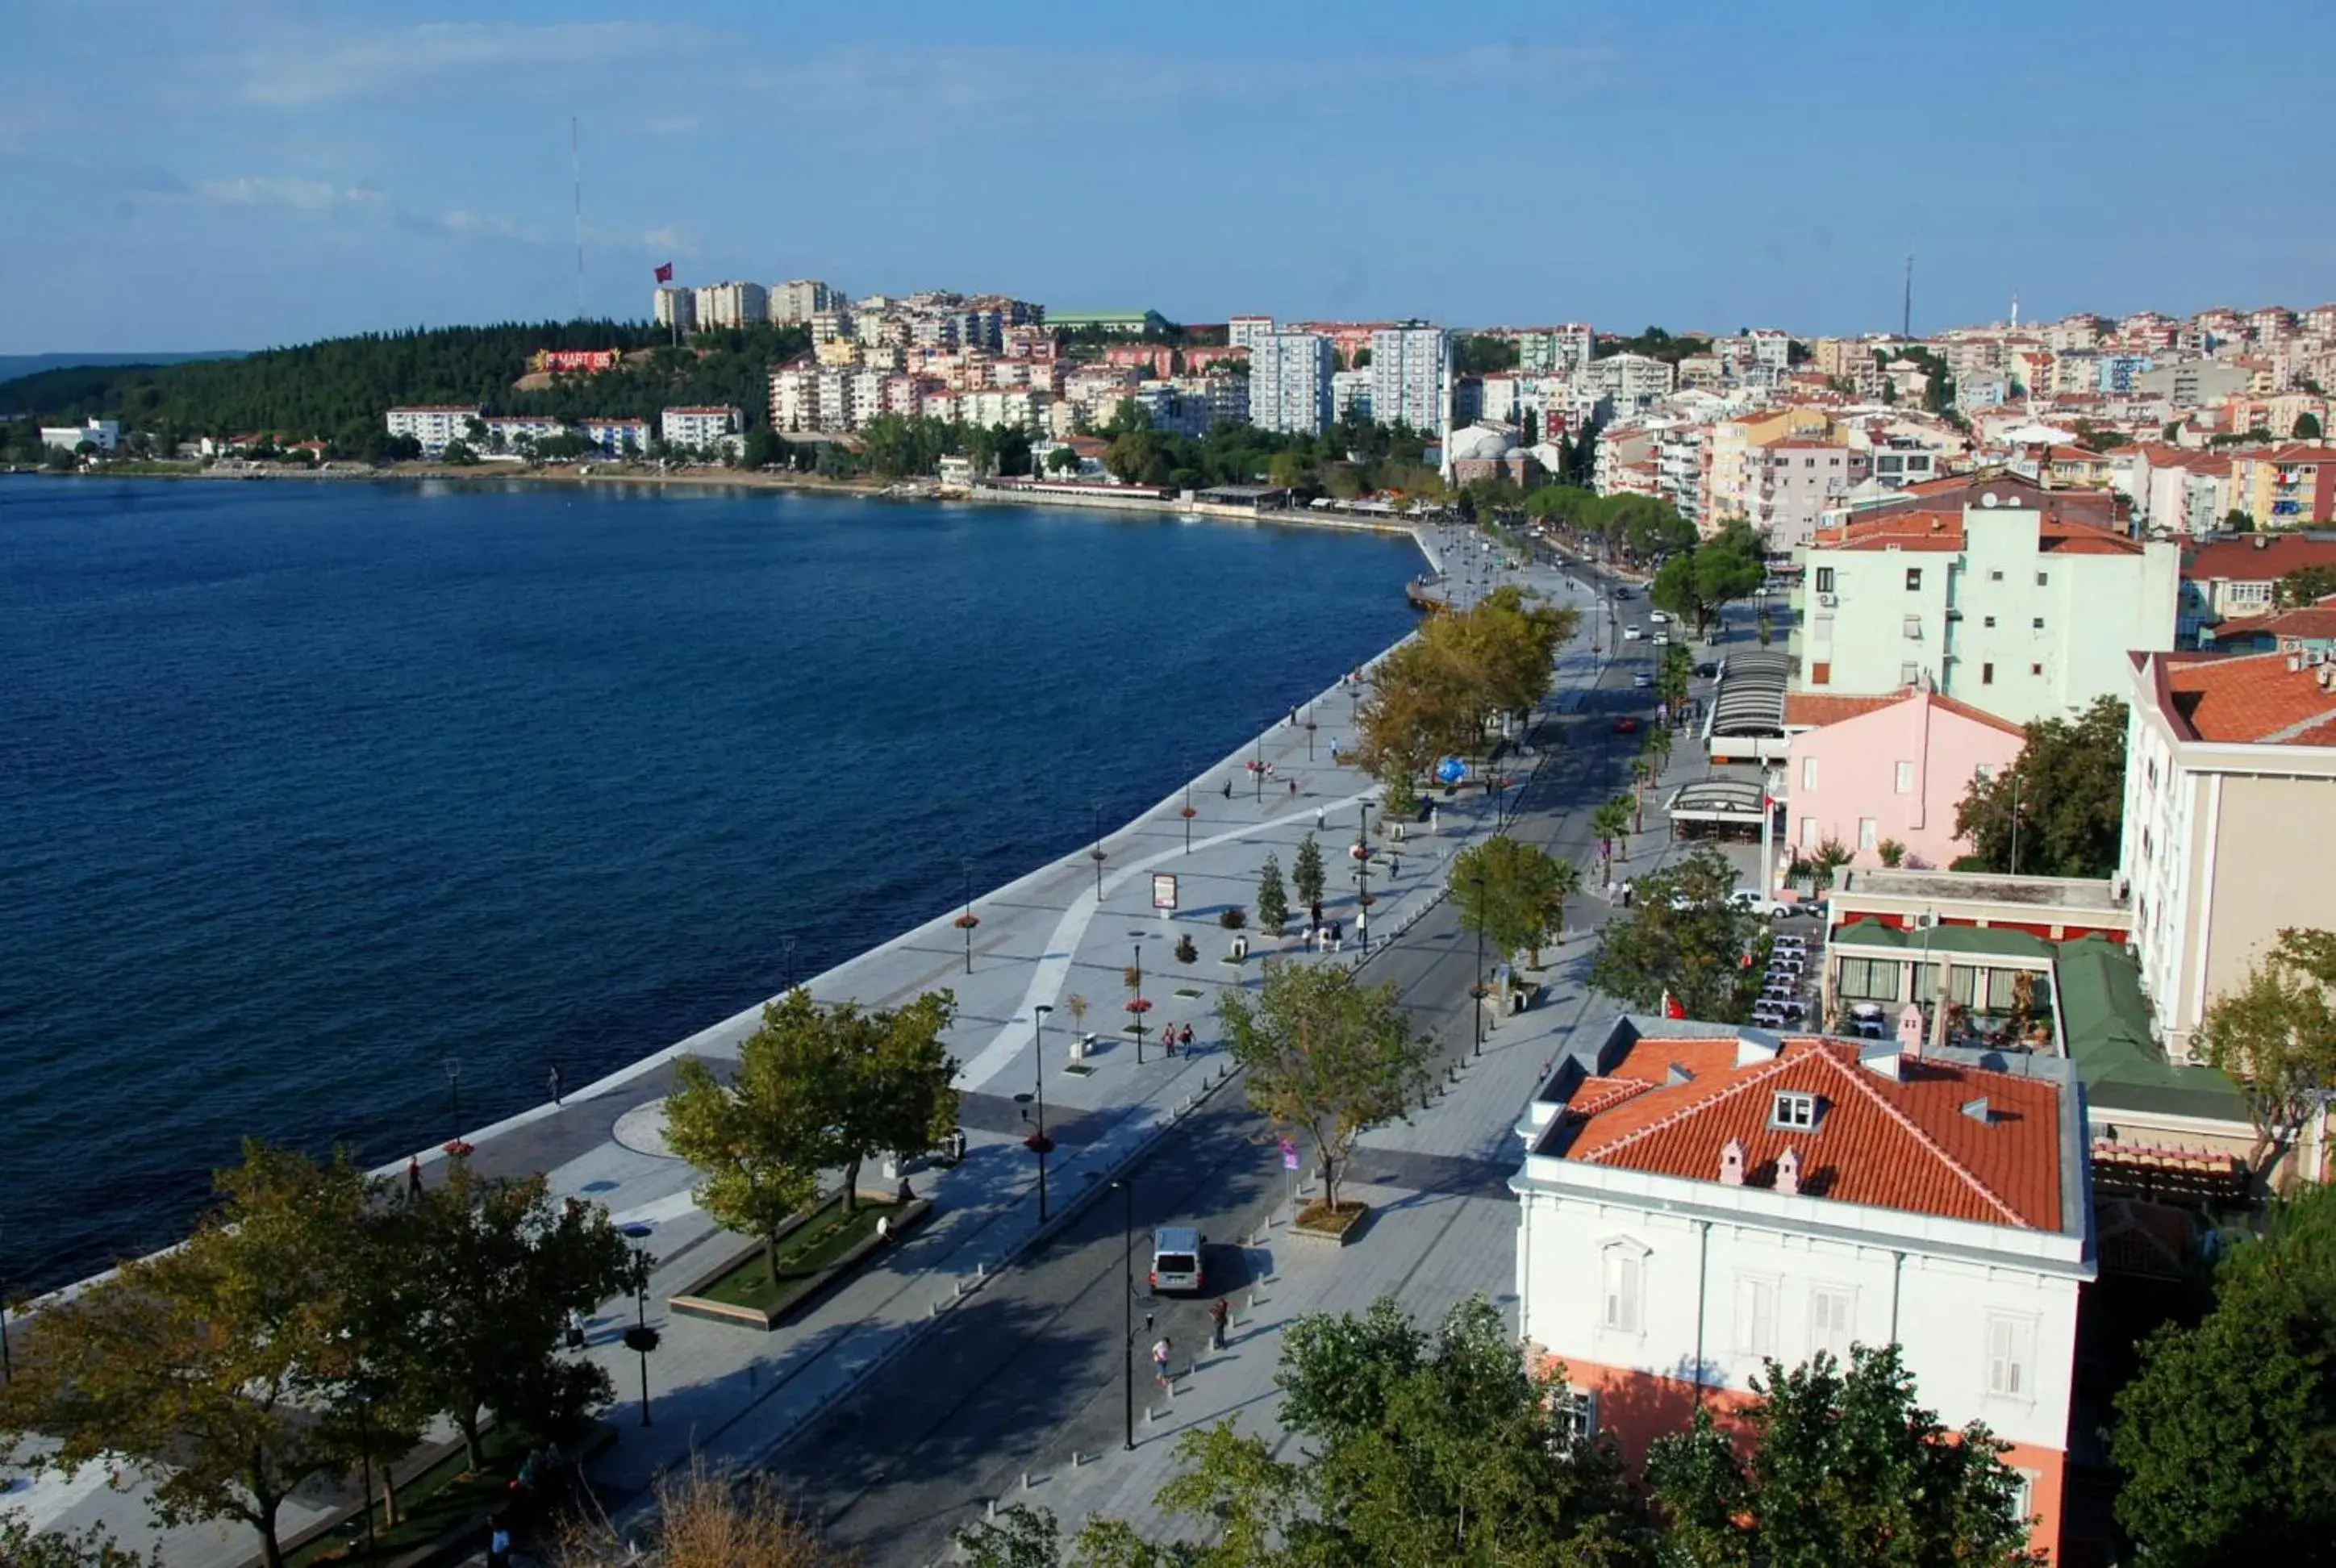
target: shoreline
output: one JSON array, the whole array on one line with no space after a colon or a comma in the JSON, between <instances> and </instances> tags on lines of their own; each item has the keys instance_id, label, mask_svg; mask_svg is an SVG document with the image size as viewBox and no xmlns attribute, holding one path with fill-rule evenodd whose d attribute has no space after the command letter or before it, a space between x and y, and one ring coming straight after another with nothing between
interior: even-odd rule
<instances>
[{"instance_id":1,"label":"shoreline","mask_svg":"<svg viewBox=\"0 0 2336 1568\"><path fill-rule=\"evenodd\" d=\"M697 1048L734 1041L758 1027L763 1008L785 993L775 993L564 1093L560 1103L541 1099L493 1122L454 1136L479 1144L556 1115L562 1105L615 1092ZM1445 568L1426 524L1312 517L1303 512L1227 515L1232 508L1201 515L1174 503L1157 503L1157 510L1197 521L1310 527L1382 538L1408 534L1432 572L1440 575ZM1102 836L1105 847L1120 844L1163 812L1173 812L1190 794L1222 773L1237 772L1260 738L1280 726L1270 723L1187 781L1173 784L1163 796ZM955 915L948 911L910 925L796 983L810 990L896 947L950 931ZM375 472L363 475L286 474L286 478L344 477L409 482L442 478L458 480L511 477L439 466L427 472ZM66 1301L117 1272L110 1267L24 1300L14 1310L27 1313L47 1304ZM1058 871L1058 857L1043 861L985 893L976 893L976 901L996 902ZM1415 628L1365 659L1357 669L1366 674L1418 633ZM1344 677L1301 698L1290 706L1308 708L1342 693ZM404 1156L395 1156L368 1172L373 1175L394 1181L404 1174ZM962 495L886 496L863 487L861 493L874 499L918 499L972 504ZM427 1168L440 1164L449 1157L442 1144L411 1153ZM74 474L58 478L172 478L191 476ZM701 483L672 476L635 476L655 483ZM797 489L805 487L750 482L732 488ZM588 482L587 475L530 475L572 483ZM1097 521L1115 521L1112 510L1086 507ZM155 1256L175 1250L176 1242L145 1255ZM1001 493L998 500L1021 499Z\"/></svg>"}]
</instances>

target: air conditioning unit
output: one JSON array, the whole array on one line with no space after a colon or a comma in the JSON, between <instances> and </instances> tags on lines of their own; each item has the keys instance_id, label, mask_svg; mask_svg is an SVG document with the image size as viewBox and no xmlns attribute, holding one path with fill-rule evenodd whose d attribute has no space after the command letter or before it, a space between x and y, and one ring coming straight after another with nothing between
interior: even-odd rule
<instances>
[{"instance_id":1,"label":"air conditioning unit","mask_svg":"<svg viewBox=\"0 0 2336 1568\"><path fill-rule=\"evenodd\" d=\"M1836 607L1837 601L1837 596L1833 593L1819 593L1817 597L1817 602L1821 607L1829 608Z\"/></svg>"}]
</instances>

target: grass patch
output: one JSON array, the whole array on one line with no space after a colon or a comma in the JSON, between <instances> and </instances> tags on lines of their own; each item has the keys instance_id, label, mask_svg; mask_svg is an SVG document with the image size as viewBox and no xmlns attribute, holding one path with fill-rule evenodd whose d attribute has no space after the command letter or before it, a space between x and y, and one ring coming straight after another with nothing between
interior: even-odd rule
<instances>
[{"instance_id":1,"label":"grass patch","mask_svg":"<svg viewBox=\"0 0 2336 1568\"><path fill-rule=\"evenodd\" d=\"M1202 990L1193 988L1177 988L1174 992L1177 997L1184 998L1200 998L1203 994Z\"/></svg>"},{"instance_id":2,"label":"grass patch","mask_svg":"<svg viewBox=\"0 0 2336 1568\"><path fill-rule=\"evenodd\" d=\"M1298 1214L1295 1222L1299 1228L1327 1235L1342 1236L1360 1223L1369 1212L1368 1203L1354 1200L1343 1200L1334 1207L1319 1201L1309 1204Z\"/></svg>"},{"instance_id":3,"label":"grass patch","mask_svg":"<svg viewBox=\"0 0 2336 1568\"><path fill-rule=\"evenodd\" d=\"M815 1211L813 1217L782 1240L777 1246L775 1279L766 1250L758 1247L721 1277L695 1293L708 1300L775 1314L808 1288L815 1276L841 1261L852 1249L873 1236L879 1219L895 1214L897 1204L861 1198L856 1213L846 1213L840 1195Z\"/></svg>"},{"instance_id":4,"label":"grass patch","mask_svg":"<svg viewBox=\"0 0 2336 1568\"><path fill-rule=\"evenodd\" d=\"M1094 1074L1097 1069L1085 1063L1071 1063L1065 1066L1064 1072L1084 1077Z\"/></svg>"},{"instance_id":5,"label":"grass patch","mask_svg":"<svg viewBox=\"0 0 2336 1568\"><path fill-rule=\"evenodd\" d=\"M312 1564L386 1563L459 1527L477 1524L503 1503L532 1442L515 1427L497 1426L482 1437L484 1469L476 1475L468 1472L466 1452L460 1446L397 1491L400 1522L394 1527L379 1524L379 1478L376 1475L375 1553L367 1554L362 1513L346 1525L287 1554L287 1568L308 1568Z\"/></svg>"}]
</instances>

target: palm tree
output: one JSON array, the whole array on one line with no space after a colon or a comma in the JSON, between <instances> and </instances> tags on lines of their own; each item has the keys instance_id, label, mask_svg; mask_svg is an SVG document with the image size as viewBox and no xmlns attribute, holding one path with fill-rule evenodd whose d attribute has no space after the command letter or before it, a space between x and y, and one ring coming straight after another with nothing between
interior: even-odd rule
<instances>
[{"instance_id":1,"label":"palm tree","mask_svg":"<svg viewBox=\"0 0 2336 1568\"><path fill-rule=\"evenodd\" d=\"M1592 831L1598 837L1604 863L1605 880L1611 881L1617 844L1630 831L1632 819L1632 803L1628 796L1615 796L1598 807L1591 819Z\"/></svg>"},{"instance_id":2,"label":"palm tree","mask_svg":"<svg viewBox=\"0 0 2336 1568\"><path fill-rule=\"evenodd\" d=\"M1630 767L1633 782L1632 799L1634 831L1643 831L1643 811L1645 788L1651 774L1651 765L1644 755L1631 758Z\"/></svg>"},{"instance_id":3,"label":"palm tree","mask_svg":"<svg viewBox=\"0 0 2336 1568\"><path fill-rule=\"evenodd\" d=\"M1642 735L1641 747L1652 765L1654 777L1659 779L1667 766L1673 749L1673 735L1669 729L1659 726L1645 731Z\"/></svg>"},{"instance_id":4,"label":"palm tree","mask_svg":"<svg viewBox=\"0 0 2336 1568\"><path fill-rule=\"evenodd\" d=\"M1581 891L1582 881L1581 867L1571 860L1555 858L1550 875L1549 885L1552 897L1551 928L1557 940L1562 940L1565 929L1565 915L1567 901ZM1537 950L1534 954L1535 967L1539 967L1539 955Z\"/></svg>"}]
</instances>

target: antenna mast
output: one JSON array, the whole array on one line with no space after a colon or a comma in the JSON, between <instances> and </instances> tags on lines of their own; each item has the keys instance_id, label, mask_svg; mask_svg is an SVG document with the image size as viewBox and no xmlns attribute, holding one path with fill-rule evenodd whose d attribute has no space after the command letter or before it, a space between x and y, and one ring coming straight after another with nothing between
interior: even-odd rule
<instances>
[{"instance_id":1,"label":"antenna mast","mask_svg":"<svg viewBox=\"0 0 2336 1568\"><path fill-rule=\"evenodd\" d=\"M1911 322L1912 289L1914 263L1914 252L1910 248L1905 261L1903 299L1902 310L1902 338L1911 340Z\"/></svg>"},{"instance_id":2,"label":"antenna mast","mask_svg":"<svg viewBox=\"0 0 2336 1568\"><path fill-rule=\"evenodd\" d=\"M585 317L585 280L584 232L581 213L580 174L580 144L577 119L571 115L571 166L574 193L574 212L577 265L577 319L580 321Z\"/></svg>"}]
</instances>

